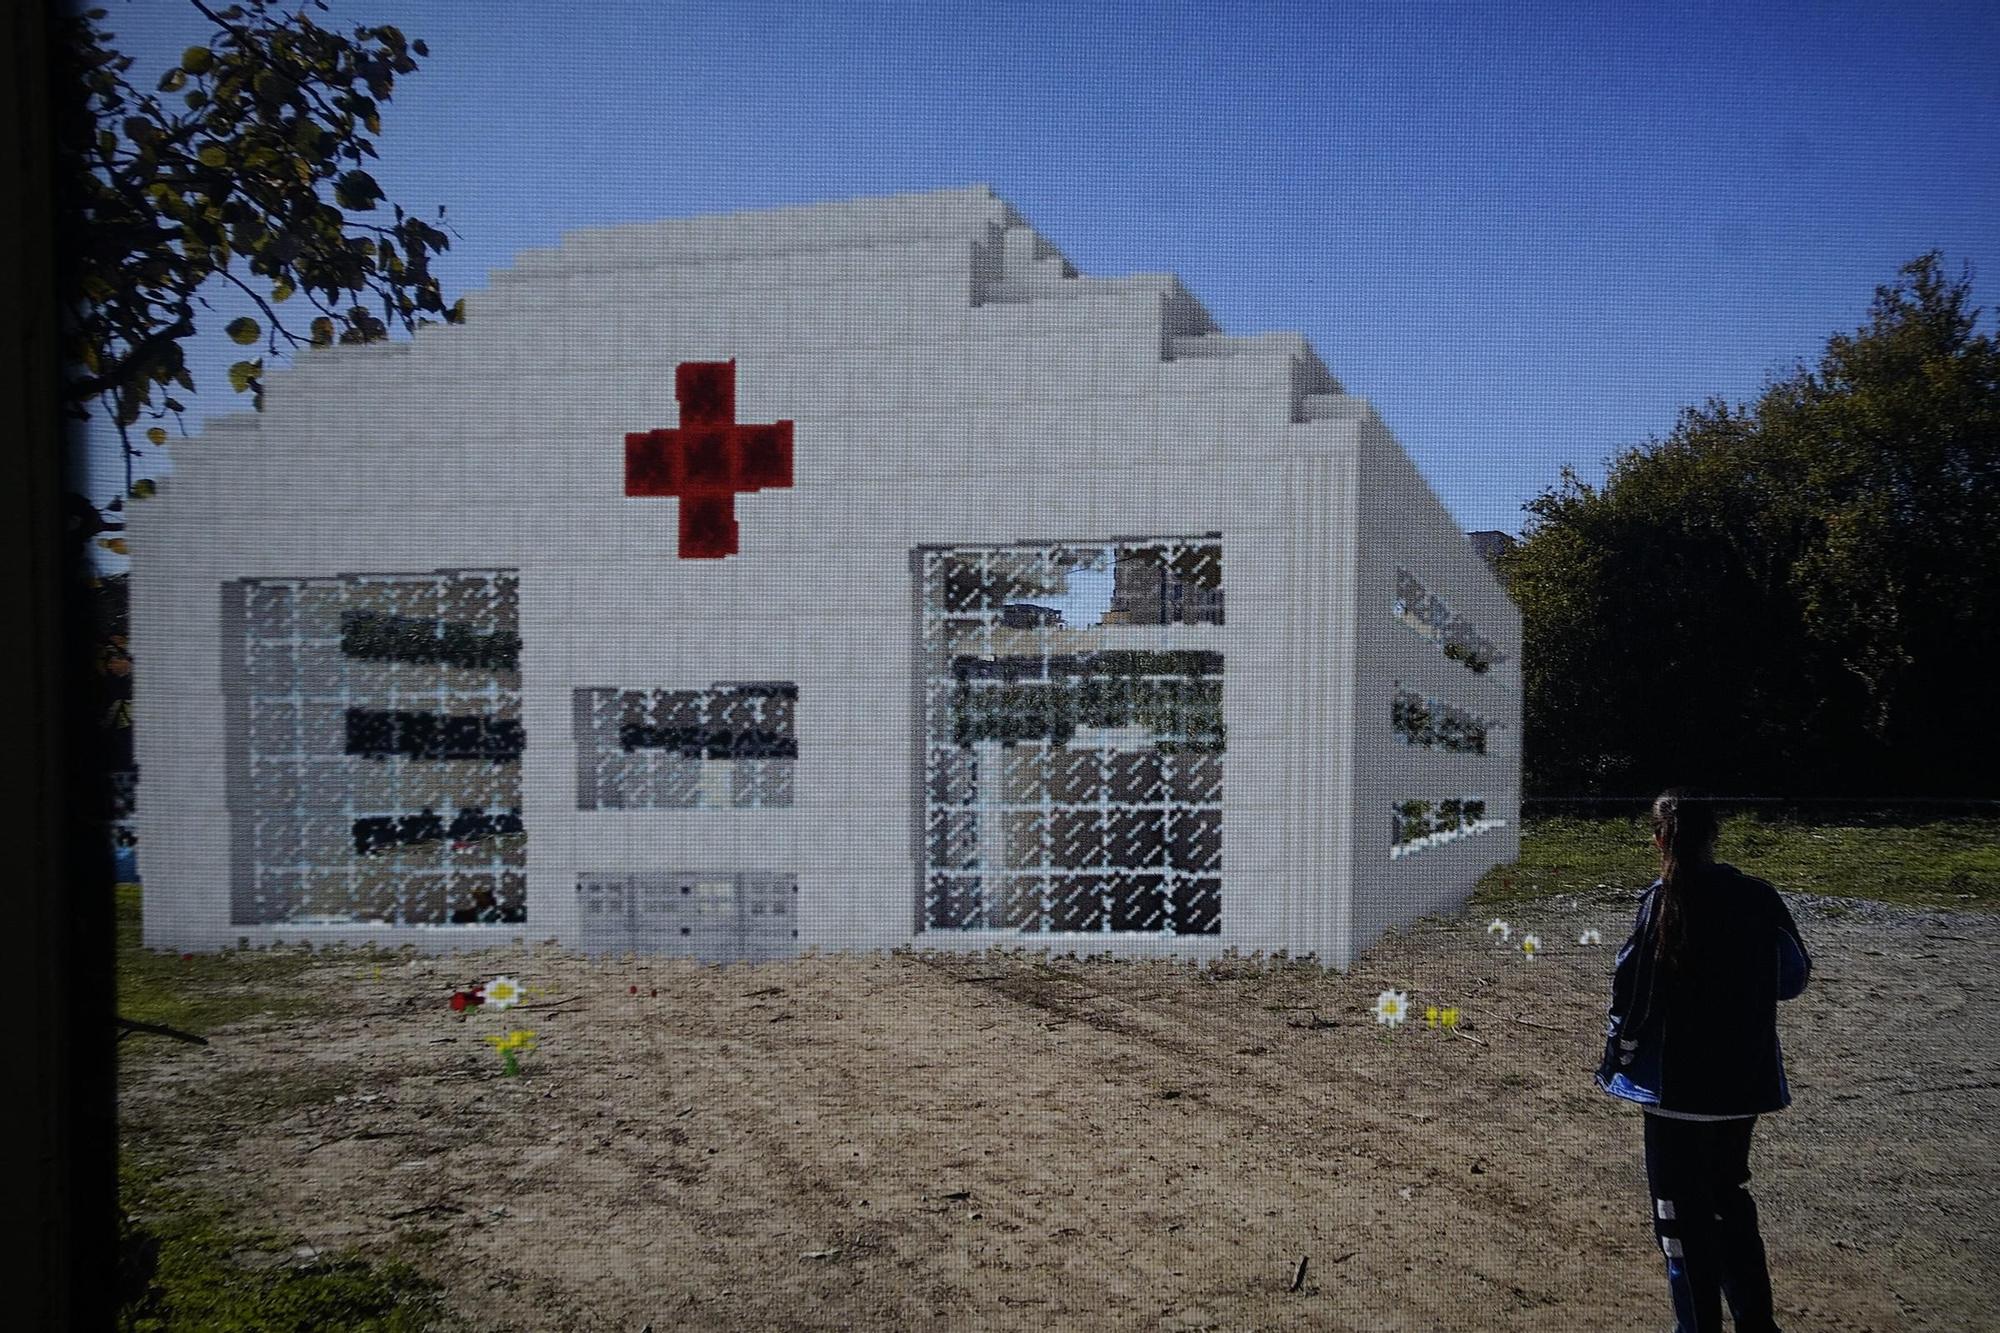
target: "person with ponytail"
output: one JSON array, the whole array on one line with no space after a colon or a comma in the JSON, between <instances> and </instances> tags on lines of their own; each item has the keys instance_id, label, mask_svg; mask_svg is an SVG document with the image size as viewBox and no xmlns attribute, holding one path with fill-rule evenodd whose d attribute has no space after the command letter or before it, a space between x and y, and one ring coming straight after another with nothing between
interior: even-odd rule
<instances>
[{"instance_id":1,"label":"person with ponytail","mask_svg":"<svg viewBox=\"0 0 2000 1333\"><path fill-rule=\"evenodd\" d=\"M1783 1109L1791 1102L1776 1027L1776 1004L1804 992L1811 963L1796 924L1773 885L1713 859L1718 827L1713 803L1675 788L1657 797L1650 819L1661 874L1642 896L1632 934L1617 955L1604 1053L1594 1078L1599 1089L1644 1108L1644 1148L1654 1233L1664 1255L1678 1333L1710 1333L1721 1328L1721 1304L1726 1296L1738 1333L1776 1333L1772 1295L1755 1202L1748 1192L1750 1141L1759 1116Z\"/></svg>"}]
</instances>

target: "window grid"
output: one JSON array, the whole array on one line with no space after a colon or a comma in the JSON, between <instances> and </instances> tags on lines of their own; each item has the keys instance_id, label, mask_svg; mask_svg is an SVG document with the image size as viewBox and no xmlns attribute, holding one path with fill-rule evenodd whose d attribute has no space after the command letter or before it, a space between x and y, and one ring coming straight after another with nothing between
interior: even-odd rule
<instances>
[{"instance_id":1,"label":"window grid","mask_svg":"<svg viewBox=\"0 0 2000 1333\"><path fill-rule=\"evenodd\" d=\"M1404 745L1439 749L1454 753L1487 754L1490 732L1500 724L1457 708L1435 697L1427 697L1396 682L1393 687L1391 706L1391 725Z\"/></svg>"},{"instance_id":2,"label":"window grid","mask_svg":"<svg viewBox=\"0 0 2000 1333\"><path fill-rule=\"evenodd\" d=\"M1419 577L1408 569L1399 567L1395 571L1395 586L1390 606L1392 617L1421 638L1436 645L1448 659L1460 662L1475 674L1484 674L1494 665L1508 660L1493 642L1481 634L1472 622L1453 613L1443 599L1428 590Z\"/></svg>"},{"instance_id":3,"label":"window grid","mask_svg":"<svg viewBox=\"0 0 2000 1333\"><path fill-rule=\"evenodd\" d=\"M795 800L797 686L791 682L718 683L702 690L624 690L613 687L584 687L574 690L579 810L716 809L789 808Z\"/></svg>"},{"instance_id":4,"label":"window grid","mask_svg":"<svg viewBox=\"0 0 2000 1333\"><path fill-rule=\"evenodd\" d=\"M1483 797L1459 796L1439 800L1407 799L1391 803L1392 827L1390 858L1398 859L1504 826L1506 821L1487 816L1487 801Z\"/></svg>"},{"instance_id":5,"label":"window grid","mask_svg":"<svg viewBox=\"0 0 2000 1333\"><path fill-rule=\"evenodd\" d=\"M919 551L919 624L924 736L923 885L926 929L1074 933L1210 934L1219 932L1223 739L1220 715L1221 653L1195 650L1222 619L1220 540L1211 537ZM1078 568L1111 575L1113 595L1095 616L1070 609L1065 574ZM966 718L986 705L981 696L999 701L998 716Z\"/></svg>"},{"instance_id":6,"label":"window grid","mask_svg":"<svg viewBox=\"0 0 2000 1333\"><path fill-rule=\"evenodd\" d=\"M525 920L526 881L518 748L499 758L453 759L371 752L353 735L354 714L400 713L501 723L517 735L521 722L518 659L466 667L424 658L422 626L431 626L433 643L450 634L504 636L518 654L518 584L512 570L462 570L431 573L242 581L224 594L241 599L241 671L232 674L234 733L230 801L250 827L236 849L231 915L239 924L450 924ZM359 642L348 635L356 616L396 616L407 622L399 642Z\"/></svg>"}]
</instances>

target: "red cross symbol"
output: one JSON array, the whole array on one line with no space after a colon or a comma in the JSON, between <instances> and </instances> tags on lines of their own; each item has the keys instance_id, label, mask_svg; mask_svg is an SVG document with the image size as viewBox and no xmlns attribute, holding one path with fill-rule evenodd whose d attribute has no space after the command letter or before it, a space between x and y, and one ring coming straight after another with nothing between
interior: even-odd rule
<instances>
[{"instance_id":1,"label":"red cross symbol","mask_svg":"<svg viewBox=\"0 0 2000 1333\"><path fill-rule=\"evenodd\" d=\"M717 559L738 553L739 545L733 498L739 493L792 486L793 421L785 420L767 424L735 423L735 361L723 362L683 362L676 369L676 398L680 405L680 428L628 433L625 437L625 494L629 497L679 496L679 555L683 558Z\"/></svg>"}]
</instances>

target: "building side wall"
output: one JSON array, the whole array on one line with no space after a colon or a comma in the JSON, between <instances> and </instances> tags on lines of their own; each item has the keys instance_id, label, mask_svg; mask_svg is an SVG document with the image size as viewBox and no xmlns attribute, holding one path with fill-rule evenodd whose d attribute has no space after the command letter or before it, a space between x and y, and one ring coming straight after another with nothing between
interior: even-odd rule
<instances>
[{"instance_id":1,"label":"building side wall","mask_svg":"<svg viewBox=\"0 0 2000 1333\"><path fill-rule=\"evenodd\" d=\"M1352 795L1356 897L1352 944L1356 956L1386 931L1462 904L1486 869L1518 858L1521 689L1519 613L1430 487L1373 414L1360 425L1362 550L1356 616L1361 650L1355 685L1355 713L1361 763ZM1409 569L1434 594L1494 643L1505 659L1479 675L1394 618L1392 607L1398 569ZM1398 684L1427 700L1435 699L1490 722L1485 755L1405 744L1391 727L1392 697ZM1477 796L1497 825L1392 858L1392 809L1399 801L1454 799Z\"/></svg>"}]
</instances>

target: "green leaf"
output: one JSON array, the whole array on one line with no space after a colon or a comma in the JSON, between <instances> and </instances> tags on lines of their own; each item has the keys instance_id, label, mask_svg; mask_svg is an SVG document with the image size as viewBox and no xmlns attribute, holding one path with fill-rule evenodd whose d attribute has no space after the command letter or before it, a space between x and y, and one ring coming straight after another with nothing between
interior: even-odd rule
<instances>
[{"instance_id":1,"label":"green leaf","mask_svg":"<svg viewBox=\"0 0 2000 1333\"><path fill-rule=\"evenodd\" d=\"M210 143L203 146L197 154L198 161L203 165L211 168L220 169L228 166L229 156L225 147L218 143Z\"/></svg>"},{"instance_id":2,"label":"green leaf","mask_svg":"<svg viewBox=\"0 0 2000 1333\"><path fill-rule=\"evenodd\" d=\"M341 207L354 211L371 211L382 196L382 191L372 176L365 171L351 170L339 176L335 186L335 198Z\"/></svg>"},{"instance_id":3,"label":"green leaf","mask_svg":"<svg viewBox=\"0 0 2000 1333\"><path fill-rule=\"evenodd\" d=\"M159 426L153 426L146 431L146 437L149 442L157 447L166 445L167 439L167 432Z\"/></svg>"},{"instance_id":4,"label":"green leaf","mask_svg":"<svg viewBox=\"0 0 2000 1333\"><path fill-rule=\"evenodd\" d=\"M150 498L156 494L157 490L156 482L149 478L142 478L134 481L131 490L131 497L136 498Z\"/></svg>"},{"instance_id":5,"label":"green leaf","mask_svg":"<svg viewBox=\"0 0 2000 1333\"><path fill-rule=\"evenodd\" d=\"M334 324L330 318L322 316L312 321L309 330L310 341L317 346L325 346L332 342L334 335Z\"/></svg>"},{"instance_id":6,"label":"green leaf","mask_svg":"<svg viewBox=\"0 0 2000 1333\"><path fill-rule=\"evenodd\" d=\"M232 341L240 345L250 345L256 342L262 329L257 321L249 317L245 316L231 321L226 327L225 331Z\"/></svg>"},{"instance_id":7,"label":"green leaf","mask_svg":"<svg viewBox=\"0 0 2000 1333\"><path fill-rule=\"evenodd\" d=\"M178 91L185 85L187 76L186 72L180 69L172 69L162 76L158 85L158 91L173 92Z\"/></svg>"},{"instance_id":8,"label":"green leaf","mask_svg":"<svg viewBox=\"0 0 2000 1333\"><path fill-rule=\"evenodd\" d=\"M181 61L181 69L187 73L200 74L210 69L214 61L214 53L206 46L191 46L184 51Z\"/></svg>"},{"instance_id":9,"label":"green leaf","mask_svg":"<svg viewBox=\"0 0 2000 1333\"><path fill-rule=\"evenodd\" d=\"M271 296L273 303L281 303L288 299L295 291L294 284L283 278L279 278L274 281Z\"/></svg>"},{"instance_id":10,"label":"green leaf","mask_svg":"<svg viewBox=\"0 0 2000 1333\"><path fill-rule=\"evenodd\" d=\"M228 371L228 377L231 388L240 393L252 388L260 376L263 365L261 358L254 361L240 361L231 365Z\"/></svg>"}]
</instances>

